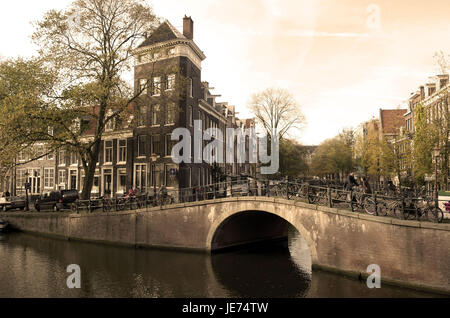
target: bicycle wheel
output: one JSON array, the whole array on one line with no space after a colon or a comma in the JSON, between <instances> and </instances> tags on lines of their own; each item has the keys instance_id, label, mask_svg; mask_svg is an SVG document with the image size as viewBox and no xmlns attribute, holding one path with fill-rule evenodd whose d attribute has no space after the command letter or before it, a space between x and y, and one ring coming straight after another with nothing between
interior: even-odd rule
<instances>
[{"instance_id":1,"label":"bicycle wheel","mask_svg":"<svg viewBox=\"0 0 450 318\"><path fill-rule=\"evenodd\" d=\"M431 207L426 211L427 215L427 219L431 222L438 223L442 223L443 219L443 213L441 209L437 207Z\"/></svg>"},{"instance_id":2,"label":"bicycle wheel","mask_svg":"<svg viewBox=\"0 0 450 318\"><path fill-rule=\"evenodd\" d=\"M401 204L397 204L392 208L393 214L396 218L404 220L407 219L408 215L408 213L403 209L402 208Z\"/></svg>"},{"instance_id":3,"label":"bicycle wheel","mask_svg":"<svg viewBox=\"0 0 450 318\"><path fill-rule=\"evenodd\" d=\"M386 203L382 202L378 202L377 205L378 211L377 209L378 216L387 216L388 214L388 209Z\"/></svg>"},{"instance_id":4,"label":"bicycle wheel","mask_svg":"<svg viewBox=\"0 0 450 318\"><path fill-rule=\"evenodd\" d=\"M366 213L370 215L376 215L376 205L374 199L370 197L366 197L363 201L363 206Z\"/></svg>"}]
</instances>

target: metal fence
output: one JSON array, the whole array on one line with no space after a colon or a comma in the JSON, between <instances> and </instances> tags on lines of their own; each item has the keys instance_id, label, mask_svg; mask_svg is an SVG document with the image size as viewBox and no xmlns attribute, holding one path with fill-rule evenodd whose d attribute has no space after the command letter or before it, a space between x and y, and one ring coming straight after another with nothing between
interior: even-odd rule
<instances>
[{"instance_id":1,"label":"metal fence","mask_svg":"<svg viewBox=\"0 0 450 318\"><path fill-rule=\"evenodd\" d=\"M246 197L250 196L261 197L275 197L335 208L348 209L354 212L361 212L377 216L387 216L394 217L404 220L413 220L437 222L442 222L444 217L443 211L436 204L436 200L426 195L415 196L411 193L386 193L376 192L372 194L363 193L360 188L348 190L342 185L335 184L319 185L314 185L314 182L296 182L248 179L243 181L224 182L203 186L174 190L166 190L162 188L155 192L139 194L135 196L128 196L109 198L103 197L86 201L81 200L71 205L71 210L76 213L109 212L116 212L143 209L155 207L165 207L170 205L232 197ZM450 210L450 202L445 201L448 205Z\"/></svg>"}]
</instances>

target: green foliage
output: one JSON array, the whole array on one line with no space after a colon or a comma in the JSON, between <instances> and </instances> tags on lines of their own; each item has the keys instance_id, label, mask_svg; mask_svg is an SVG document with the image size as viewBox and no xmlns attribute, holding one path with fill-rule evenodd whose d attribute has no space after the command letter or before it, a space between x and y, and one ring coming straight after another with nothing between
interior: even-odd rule
<instances>
[{"instance_id":1,"label":"green foliage","mask_svg":"<svg viewBox=\"0 0 450 318\"><path fill-rule=\"evenodd\" d=\"M280 175L295 178L304 176L308 174L308 166L305 160L305 155L304 148L299 144L293 140L281 139L280 144Z\"/></svg>"},{"instance_id":2,"label":"green foliage","mask_svg":"<svg viewBox=\"0 0 450 318\"><path fill-rule=\"evenodd\" d=\"M353 133L349 134L347 130L347 133L344 132L340 135L332 139L327 140L319 146L314 155L312 162L312 170L315 175L319 176L334 175L338 173L344 175L353 170L354 166L353 154L354 140Z\"/></svg>"},{"instance_id":3,"label":"green foliage","mask_svg":"<svg viewBox=\"0 0 450 318\"><path fill-rule=\"evenodd\" d=\"M413 156L415 179L421 185L424 181L425 175L433 173L433 168L432 151L436 143L436 136L427 121L427 116L424 108L421 104L417 104L415 111L415 126L414 145Z\"/></svg>"}]
</instances>

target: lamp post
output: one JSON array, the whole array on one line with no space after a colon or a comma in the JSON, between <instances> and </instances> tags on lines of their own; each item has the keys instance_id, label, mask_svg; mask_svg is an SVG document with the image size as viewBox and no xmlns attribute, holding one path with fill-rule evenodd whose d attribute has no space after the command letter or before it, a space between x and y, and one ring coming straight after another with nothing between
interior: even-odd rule
<instances>
[{"instance_id":1,"label":"lamp post","mask_svg":"<svg viewBox=\"0 0 450 318\"><path fill-rule=\"evenodd\" d=\"M152 178L154 182L153 181L154 191L154 196L156 196L156 178L154 174L155 171L156 173L156 168L155 163L158 159L159 157L158 155L153 153L150 157L151 159L153 168L152 173Z\"/></svg>"},{"instance_id":2,"label":"lamp post","mask_svg":"<svg viewBox=\"0 0 450 318\"><path fill-rule=\"evenodd\" d=\"M29 183L28 176L29 178L29 173L27 170L24 175L25 175L25 180L26 180L25 184L26 198L26 202L25 211L29 211L29 200L28 195Z\"/></svg>"},{"instance_id":3,"label":"lamp post","mask_svg":"<svg viewBox=\"0 0 450 318\"><path fill-rule=\"evenodd\" d=\"M434 192L435 206L438 207L438 188L437 190L438 178L437 174L438 170L438 162L440 154L440 148L436 146L433 150L433 156L435 160L435 179Z\"/></svg>"}]
</instances>

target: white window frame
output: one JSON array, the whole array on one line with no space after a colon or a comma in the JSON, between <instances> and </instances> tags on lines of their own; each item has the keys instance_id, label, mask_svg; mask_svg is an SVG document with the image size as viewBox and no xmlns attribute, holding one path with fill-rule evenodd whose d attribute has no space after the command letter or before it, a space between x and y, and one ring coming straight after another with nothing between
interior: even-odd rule
<instances>
[{"instance_id":1,"label":"white window frame","mask_svg":"<svg viewBox=\"0 0 450 318\"><path fill-rule=\"evenodd\" d=\"M172 74L167 75L167 84L166 91L173 91L175 89L176 79L176 74L172 73Z\"/></svg>"},{"instance_id":2,"label":"white window frame","mask_svg":"<svg viewBox=\"0 0 450 318\"><path fill-rule=\"evenodd\" d=\"M114 183L114 169L111 167L107 167L102 169L101 178L101 183L102 195L105 195L105 170L110 170L111 172L111 195L113 195Z\"/></svg>"},{"instance_id":3,"label":"white window frame","mask_svg":"<svg viewBox=\"0 0 450 318\"><path fill-rule=\"evenodd\" d=\"M122 164L126 164L127 163L127 159L128 143L127 139L118 139L117 142L117 163L118 165ZM121 149L125 149L125 160L120 160L121 158ZM120 147L120 142L125 142L125 146Z\"/></svg>"},{"instance_id":4,"label":"white window frame","mask_svg":"<svg viewBox=\"0 0 450 318\"><path fill-rule=\"evenodd\" d=\"M58 166L66 166L66 152L65 150L61 150L59 151ZM61 162L62 160L62 164Z\"/></svg>"},{"instance_id":5,"label":"white window frame","mask_svg":"<svg viewBox=\"0 0 450 318\"><path fill-rule=\"evenodd\" d=\"M55 173L55 169L53 168L44 168L44 189L54 189L55 182L54 181ZM51 172L53 173L50 173Z\"/></svg>"},{"instance_id":6,"label":"white window frame","mask_svg":"<svg viewBox=\"0 0 450 318\"><path fill-rule=\"evenodd\" d=\"M146 184L145 189L147 190L149 189L148 178L149 168L148 164L139 163L135 163L137 164L134 164L133 183L133 188L135 189L137 188L136 177L138 169L139 166L140 168L140 176L142 180L142 167L145 167L145 180ZM142 187L141 188L142 190Z\"/></svg>"},{"instance_id":7,"label":"white window frame","mask_svg":"<svg viewBox=\"0 0 450 318\"><path fill-rule=\"evenodd\" d=\"M61 170L58 170L58 186L62 186L66 187L68 183L67 180L67 170L63 169L59 169ZM64 176L64 182L61 182L62 172Z\"/></svg>"},{"instance_id":8,"label":"white window frame","mask_svg":"<svg viewBox=\"0 0 450 318\"><path fill-rule=\"evenodd\" d=\"M152 95L155 96L160 96L161 94L161 88L162 83L161 82L161 77L159 76L155 76L157 77L153 77L152 84L153 90Z\"/></svg>"},{"instance_id":9,"label":"white window frame","mask_svg":"<svg viewBox=\"0 0 450 318\"><path fill-rule=\"evenodd\" d=\"M148 91L148 80L146 79L139 79L139 90L143 90L142 91L141 95L142 94L146 95Z\"/></svg>"},{"instance_id":10,"label":"white window frame","mask_svg":"<svg viewBox=\"0 0 450 318\"><path fill-rule=\"evenodd\" d=\"M104 164L112 164L113 160L113 140L105 140L104 143ZM111 160L109 161L106 160L106 154L107 148L110 149L111 149ZM111 147L107 147L107 143L111 142Z\"/></svg>"},{"instance_id":11,"label":"white window frame","mask_svg":"<svg viewBox=\"0 0 450 318\"><path fill-rule=\"evenodd\" d=\"M126 168L121 168L117 169L117 185L116 194L125 194L125 193L127 189L126 188L127 185L125 183L125 188L123 192L119 190L120 183L120 179L121 175L123 175L127 176L127 172ZM123 174L121 174L121 172L126 172Z\"/></svg>"}]
</instances>

